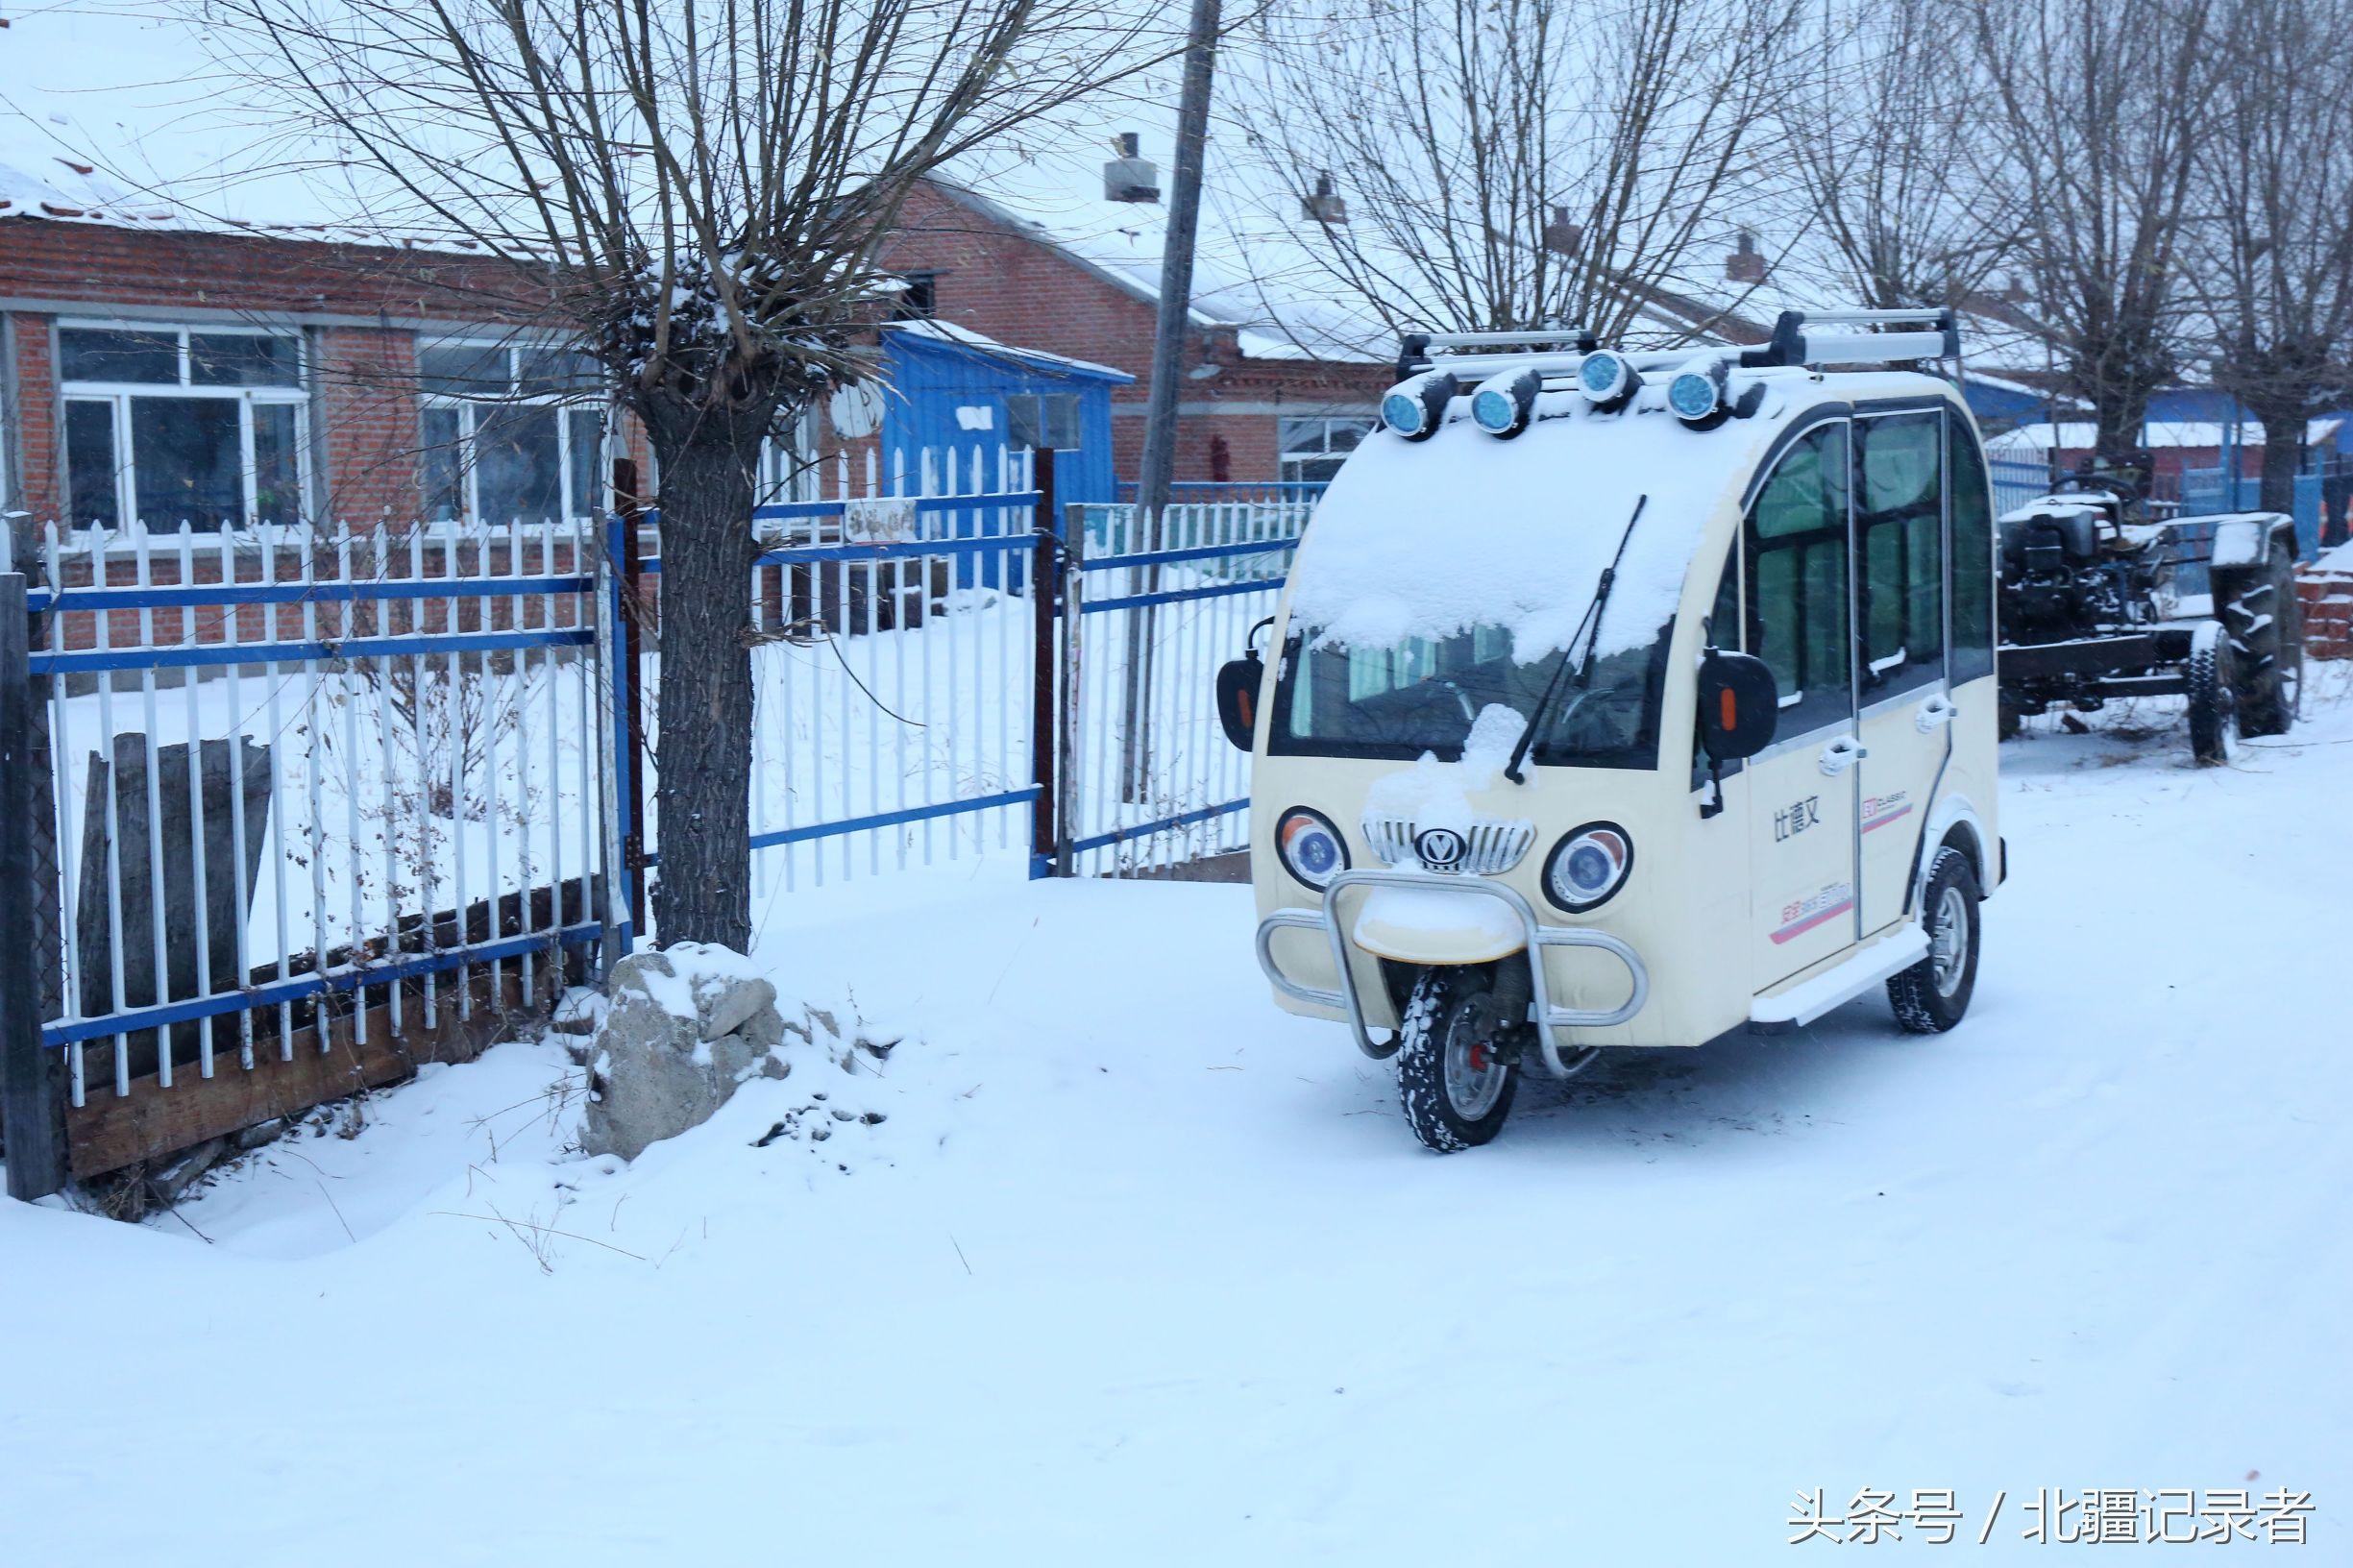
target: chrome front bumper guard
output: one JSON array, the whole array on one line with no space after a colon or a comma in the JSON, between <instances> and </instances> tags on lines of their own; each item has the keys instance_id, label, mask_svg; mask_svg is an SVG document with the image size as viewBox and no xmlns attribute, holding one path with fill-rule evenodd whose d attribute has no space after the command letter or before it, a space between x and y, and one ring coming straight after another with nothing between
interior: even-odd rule
<instances>
[{"instance_id":1,"label":"chrome front bumper guard","mask_svg":"<svg viewBox=\"0 0 2353 1568\"><path fill-rule=\"evenodd\" d=\"M1507 885L1482 877L1384 870L1342 870L1324 888L1321 910L1288 908L1275 911L1259 923L1255 948L1262 971L1276 991L1302 1003L1344 1011L1362 1052L1378 1061L1395 1053L1397 1043L1376 1044L1368 1029L1357 990L1339 906L1340 895L1353 888L1389 886L1483 894L1503 901L1524 926L1532 981L1531 1021L1539 1025L1536 1037L1547 1069L1559 1078L1572 1075L1593 1060L1593 1049L1581 1050L1574 1061L1565 1058L1554 1033L1560 1029L1608 1027L1629 1021L1646 1005L1649 990L1648 970L1636 950L1619 938L1588 928L1541 925L1528 898ZM1553 1007L1539 950L1547 946L1598 948L1617 958L1628 969L1633 986L1628 1001L1611 1010L1583 1010ZM1274 933L1287 928L1318 929L1325 932L1342 989L1327 991L1299 984L1283 973L1271 952Z\"/></svg>"}]
</instances>

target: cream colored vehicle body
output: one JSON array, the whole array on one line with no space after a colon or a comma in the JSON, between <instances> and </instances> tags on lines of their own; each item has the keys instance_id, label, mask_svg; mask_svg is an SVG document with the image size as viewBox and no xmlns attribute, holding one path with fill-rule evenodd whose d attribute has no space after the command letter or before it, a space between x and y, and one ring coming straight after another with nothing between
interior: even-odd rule
<instances>
[{"instance_id":1,"label":"cream colored vehicle body","mask_svg":"<svg viewBox=\"0 0 2353 1568\"><path fill-rule=\"evenodd\" d=\"M1992 520L1978 433L1964 403L1948 380L1901 369L1823 373L1791 366L1733 373L1730 393L1760 385L1748 416L1645 437L1646 461L1692 467L1673 479L1675 518L1646 513L1634 527L1662 527L1682 569L1658 677L1653 766L1582 767L1529 759L1523 783L1494 774L1466 797L1482 823L1533 827L1516 863L1494 875L1429 871L1394 831L1376 844L1367 811L1408 758L1322 754L1288 723L1296 662L1318 629L1292 621L1319 568L1316 532L1346 530L1351 509L1383 508L1415 458L1476 468L1483 433L1457 403L1441 429L1416 448L1383 429L1350 461L1385 464L1384 484L1351 486L1345 468L1317 514L1276 618L1253 717L1252 862L1263 962L1287 1012L1351 1022L1332 997L1354 992L1368 1054L1395 1050L1400 976L1421 968L1515 960L1530 944L1512 901L1479 892L1480 882L1507 888L1545 932L1599 932L1634 956L1544 936L1537 960L1555 1016L1634 1011L1620 1023L1535 1029L1546 1066L1575 1071L1597 1046L1694 1046L1744 1026L1769 1032L1798 1026L1926 959L1923 893L1942 847L1965 854L1982 894L2003 877L1997 817ZM1709 780L1698 738L1697 674L1706 649L1745 646L1778 667L1780 715L1770 745ZM1605 902L1574 914L1547 889L1548 854L1581 824L1608 823L1631 842L1631 865ZM1320 813L1342 834L1350 870L1396 869L1418 878L1410 886L1350 886L1328 900L1286 864L1275 830L1299 806ZM1832 561L1843 554L1851 664L1835 682L1790 651L1788 627L1761 625L1805 598L1807 614L1827 609ZM1839 470L1848 488L1843 552L1826 524L1812 557L1792 558L1759 530L1789 527L1791 498L1822 486L1824 519L1835 517ZM1559 527L1617 536L1626 509L1580 509L1575 461L1600 449L1609 432L1562 430ZM1427 519L1431 551L1476 553L1485 547L1475 517ZM1653 399L1617 416L1675 430L1675 415ZM1776 479L1781 466L1805 452L1815 479ZM1512 443L1539 446L1549 434L1540 415ZM1894 490L1910 499L1876 513L1867 502ZM1923 463L1933 460L1935 500L1922 500ZM1818 666L1837 634L1825 631L1809 644ZM1572 404L1558 416L1572 429L1591 412ZM1933 649L1884 646L1904 631ZM1525 563L1492 559L1495 574L1520 574ZM1966 621L1954 642L1955 582ZM1737 602L1741 625L1713 625ZM1933 537L1937 565L1918 563ZM1954 556L1956 504L1964 556Z\"/></svg>"}]
</instances>

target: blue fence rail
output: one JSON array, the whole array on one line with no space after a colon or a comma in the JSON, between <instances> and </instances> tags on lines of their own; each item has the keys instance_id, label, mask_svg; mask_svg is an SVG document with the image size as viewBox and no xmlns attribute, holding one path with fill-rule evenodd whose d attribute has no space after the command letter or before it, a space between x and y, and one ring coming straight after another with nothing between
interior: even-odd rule
<instances>
[{"instance_id":1,"label":"blue fence rail","mask_svg":"<svg viewBox=\"0 0 2353 1568\"><path fill-rule=\"evenodd\" d=\"M395 529L43 530L24 570L40 637L27 663L45 702L56 884L61 976L40 1038L67 1054L70 1104L84 1107L108 1084L118 1100L306 1050L356 1049L546 998L572 968L566 954L604 936L592 645L597 641L595 532L585 525L434 525Z\"/></svg>"}]
</instances>

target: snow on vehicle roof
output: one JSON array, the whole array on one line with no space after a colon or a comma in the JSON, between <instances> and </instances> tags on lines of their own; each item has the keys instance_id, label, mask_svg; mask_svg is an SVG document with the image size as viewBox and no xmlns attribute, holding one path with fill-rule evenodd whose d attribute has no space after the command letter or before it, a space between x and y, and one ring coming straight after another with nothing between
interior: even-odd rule
<instances>
[{"instance_id":1,"label":"snow on vehicle roof","mask_svg":"<svg viewBox=\"0 0 2353 1568\"><path fill-rule=\"evenodd\" d=\"M1646 384L1628 412L1599 416L1580 407L1565 417L1541 418L1515 439L1497 440L1457 414L1427 441L1413 444L1385 429L1364 439L1333 481L1302 540L1290 614L1321 643L1368 648L1392 646L1409 637L1443 638L1483 624L1507 629L1515 660L1529 663L1569 644L1640 500L1648 499L1628 544L1596 645L1602 655L1646 645L1675 613L1688 567L1713 511L1729 496L1736 504L1765 449L1817 397L1847 395L1840 380L1773 375L1758 413L1696 431L1663 408L1663 387ZM1940 385L1915 375L1871 379Z\"/></svg>"}]
</instances>

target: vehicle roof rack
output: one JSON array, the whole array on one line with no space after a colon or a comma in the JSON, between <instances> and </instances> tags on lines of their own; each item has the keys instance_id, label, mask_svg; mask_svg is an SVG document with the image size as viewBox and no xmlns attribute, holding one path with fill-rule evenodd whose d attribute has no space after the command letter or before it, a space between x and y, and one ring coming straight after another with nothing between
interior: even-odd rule
<instances>
[{"instance_id":1,"label":"vehicle roof rack","mask_svg":"<svg viewBox=\"0 0 2353 1568\"><path fill-rule=\"evenodd\" d=\"M1645 370L1711 355L1736 357L1741 368L1816 368L1826 365L1887 365L1927 359L1958 359L1960 352L1956 316L1949 307L1783 310L1767 345L1741 350L1697 344L1683 349L1627 352L1626 358ZM1465 376L1484 376L1524 367L1554 374L1572 374L1579 360L1601 346L1590 329L1570 327L1554 330L1445 332L1417 331L1403 333L1395 370L1398 380L1443 366Z\"/></svg>"},{"instance_id":2,"label":"vehicle roof rack","mask_svg":"<svg viewBox=\"0 0 2353 1568\"><path fill-rule=\"evenodd\" d=\"M1564 349L1579 355L1593 353L1599 346L1598 336L1584 327L1570 327L1556 330L1452 332L1409 332L1402 335L1397 369L1399 380L1434 367L1433 350L1531 351L1545 348Z\"/></svg>"},{"instance_id":3,"label":"vehicle roof rack","mask_svg":"<svg viewBox=\"0 0 2353 1568\"><path fill-rule=\"evenodd\" d=\"M1922 359L1957 359L1960 353L1956 316L1949 307L1781 311L1768 345L1743 351L1739 362L1744 368L1814 367L1829 364L1887 364Z\"/></svg>"}]
</instances>

